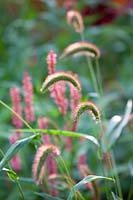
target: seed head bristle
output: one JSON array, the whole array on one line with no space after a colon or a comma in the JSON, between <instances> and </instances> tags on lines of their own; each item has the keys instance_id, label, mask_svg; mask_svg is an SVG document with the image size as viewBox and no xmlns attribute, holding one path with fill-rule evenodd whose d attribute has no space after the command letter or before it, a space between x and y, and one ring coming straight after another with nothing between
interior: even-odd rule
<instances>
[{"instance_id":1,"label":"seed head bristle","mask_svg":"<svg viewBox=\"0 0 133 200\"><path fill-rule=\"evenodd\" d=\"M49 155L59 156L60 155L60 151L58 147L54 145L50 144L45 144L47 145L41 145L38 149L33 162L32 169L32 174L33 178L37 184L40 184L42 181L44 177L40 176L40 174L44 174L43 170L45 170L44 165L46 160Z\"/></svg>"},{"instance_id":2,"label":"seed head bristle","mask_svg":"<svg viewBox=\"0 0 133 200\"><path fill-rule=\"evenodd\" d=\"M83 19L81 14L77 11L73 10L69 10L67 13L67 21L69 25L74 27L75 31L79 33L82 33L84 29Z\"/></svg>"},{"instance_id":3,"label":"seed head bristle","mask_svg":"<svg viewBox=\"0 0 133 200\"><path fill-rule=\"evenodd\" d=\"M79 103L75 110L74 115L74 121L78 120L81 115L85 112L88 111L91 115L94 121L95 120L96 122L100 120L100 112L98 108L94 103L90 101L85 101L87 102L83 102Z\"/></svg>"},{"instance_id":4,"label":"seed head bristle","mask_svg":"<svg viewBox=\"0 0 133 200\"><path fill-rule=\"evenodd\" d=\"M54 74L48 75L44 82L42 86L41 91L44 92L47 90L56 83L60 81L64 81L69 82L74 86L75 86L80 92L81 88L79 81L73 76L69 73L65 72L55 72Z\"/></svg>"},{"instance_id":5,"label":"seed head bristle","mask_svg":"<svg viewBox=\"0 0 133 200\"><path fill-rule=\"evenodd\" d=\"M69 57L80 56L84 55L86 56L95 57L99 58L100 56L100 51L97 46L89 42L85 41L80 41L82 42L78 42L68 45L64 50L60 57L60 59Z\"/></svg>"}]
</instances>

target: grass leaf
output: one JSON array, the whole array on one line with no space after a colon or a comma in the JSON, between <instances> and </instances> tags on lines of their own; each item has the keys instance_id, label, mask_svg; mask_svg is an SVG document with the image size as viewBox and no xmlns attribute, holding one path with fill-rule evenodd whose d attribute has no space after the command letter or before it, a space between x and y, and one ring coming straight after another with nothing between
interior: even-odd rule
<instances>
[{"instance_id":1,"label":"grass leaf","mask_svg":"<svg viewBox=\"0 0 133 200\"><path fill-rule=\"evenodd\" d=\"M116 196L113 192L111 192L113 199L114 200L123 200L121 198Z\"/></svg>"},{"instance_id":2,"label":"grass leaf","mask_svg":"<svg viewBox=\"0 0 133 200\"><path fill-rule=\"evenodd\" d=\"M61 130L47 129L34 129L34 132L40 132L45 134L60 135L68 136L72 137L76 137L81 138L79 137L87 139L92 142L96 145L99 146L99 142L98 141L94 136L81 133L68 131ZM33 132L29 129L17 129L17 131L24 132Z\"/></svg>"},{"instance_id":3,"label":"grass leaf","mask_svg":"<svg viewBox=\"0 0 133 200\"><path fill-rule=\"evenodd\" d=\"M36 195L41 197L46 200L63 200L63 199L56 197L54 197L50 195L45 193L40 193L36 192L33 194L37 194Z\"/></svg>"},{"instance_id":4,"label":"grass leaf","mask_svg":"<svg viewBox=\"0 0 133 200\"><path fill-rule=\"evenodd\" d=\"M89 175L83 179L74 186L69 194L68 198L66 199L68 200L72 200L72 199L74 195L81 187L87 183L91 182L98 179L105 179L111 181L115 181L111 178L102 176L91 175Z\"/></svg>"},{"instance_id":5,"label":"grass leaf","mask_svg":"<svg viewBox=\"0 0 133 200\"><path fill-rule=\"evenodd\" d=\"M1 160L0 165L0 170L2 170L2 169L11 158L22 148L27 144L32 141L32 140L37 138L40 137L40 134L34 134L34 135L27 137L23 139L17 141L12 145L10 147L6 153L3 159Z\"/></svg>"},{"instance_id":6,"label":"grass leaf","mask_svg":"<svg viewBox=\"0 0 133 200\"><path fill-rule=\"evenodd\" d=\"M113 146L120 136L124 127L125 127L128 122L132 109L132 100L128 100L125 111L125 113L121 121L117 127L112 133L113 134L110 134L109 142L110 141L109 147L106 148L109 149Z\"/></svg>"}]
</instances>

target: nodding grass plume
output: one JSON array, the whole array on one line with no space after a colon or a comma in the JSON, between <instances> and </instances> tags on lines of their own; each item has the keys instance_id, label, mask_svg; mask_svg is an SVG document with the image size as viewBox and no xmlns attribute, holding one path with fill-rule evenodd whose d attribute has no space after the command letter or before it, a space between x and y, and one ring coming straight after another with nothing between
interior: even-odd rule
<instances>
[{"instance_id":1,"label":"nodding grass plume","mask_svg":"<svg viewBox=\"0 0 133 200\"><path fill-rule=\"evenodd\" d=\"M77 11L73 10L69 10L67 13L67 23L71 26L73 26L76 32L81 33L83 32L84 28L83 19L81 14Z\"/></svg>"},{"instance_id":2,"label":"nodding grass plume","mask_svg":"<svg viewBox=\"0 0 133 200\"><path fill-rule=\"evenodd\" d=\"M45 166L44 168L45 162L46 160L49 155L58 156L60 155L60 151L59 148L54 145L50 144L45 144L47 145L41 145L38 149L33 162L32 169L32 174L33 178L37 184L41 184L44 178L45 174Z\"/></svg>"},{"instance_id":3,"label":"nodding grass plume","mask_svg":"<svg viewBox=\"0 0 133 200\"><path fill-rule=\"evenodd\" d=\"M43 92L47 91L48 89L56 83L60 81L65 81L71 83L72 83L72 85L76 87L80 92L81 88L79 81L74 77L75 76L68 74L70 73L64 72L55 72L54 74L48 75L44 82L40 91Z\"/></svg>"},{"instance_id":4,"label":"nodding grass plume","mask_svg":"<svg viewBox=\"0 0 133 200\"><path fill-rule=\"evenodd\" d=\"M97 46L89 42L85 41L82 41L78 42L68 45L64 50L60 57L60 59L65 58L77 56L81 56L83 55L92 57L96 57L99 58L100 56L100 51Z\"/></svg>"},{"instance_id":5,"label":"nodding grass plume","mask_svg":"<svg viewBox=\"0 0 133 200\"><path fill-rule=\"evenodd\" d=\"M87 101L79 103L74 112L74 118L73 116L74 121L77 121L82 114L87 111L90 113L95 121L99 121L100 119L100 112L98 108L95 104L90 101Z\"/></svg>"}]
</instances>

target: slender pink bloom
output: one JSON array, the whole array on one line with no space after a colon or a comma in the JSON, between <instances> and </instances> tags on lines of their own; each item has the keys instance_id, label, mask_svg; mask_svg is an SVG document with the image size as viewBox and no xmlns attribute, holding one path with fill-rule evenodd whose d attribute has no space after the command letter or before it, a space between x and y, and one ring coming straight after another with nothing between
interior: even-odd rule
<instances>
[{"instance_id":1,"label":"slender pink bloom","mask_svg":"<svg viewBox=\"0 0 133 200\"><path fill-rule=\"evenodd\" d=\"M57 55L56 54L53 50L51 50L48 55L46 61L47 59L48 69L48 73L49 75L54 73L56 70L56 61L57 63L56 59Z\"/></svg>"},{"instance_id":2,"label":"slender pink bloom","mask_svg":"<svg viewBox=\"0 0 133 200\"><path fill-rule=\"evenodd\" d=\"M81 93L76 89L78 88L74 87L71 83L70 86L70 106L72 113L72 115L75 109L79 103L81 98ZM77 80L78 78L77 74L75 74L71 72L70 71L71 76L72 74Z\"/></svg>"},{"instance_id":3,"label":"slender pink bloom","mask_svg":"<svg viewBox=\"0 0 133 200\"><path fill-rule=\"evenodd\" d=\"M27 72L25 72L24 75L23 82L24 98L25 105L24 109L25 115L25 120L29 123L34 121L35 119L34 111L33 102L33 88L31 80L31 78Z\"/></svg>"},{"instance_id":4,"label":"slender pink bloom","mask_svg":"<svg viewBox=\"0 0 133 200\"><path fill-rule=\"evenodd\" d=\"M77 166L83 178L85 178L88 174L87 175L87 170L84 170L85 167L87 169L88 168L87 165L87 161L85 160L87 160L85 152L83 155L82 153L79 157L78 162L78 166ZM86 187L92 191L93 191L92 184L91 183L87 183L86 186Z\"/></svg>"},{"instance_id":5,"label":"slender pink bloom","mask_svg":"<svg viewBox=\"0 0 133 200\"><path fill-rule=\"evenodd\" d=\"M65 86L65 82L63 81L59 81L61 82L56 83L49 89L51 94L51 96L54 100L55 104L57 105L59 110L62 114L63 115L65 115L67 111L68 107L68 101L66 97L65 96L66 87ZM56 71L56 62L57 64L56 58L57 56L54 51L50 51L47 57L48 71L49 75L55 73Z\"/></svg>"},{"instance_id":6,"label":"slender pink bloom","mask_svg":"<svg viewBox=\"0 0 133 200\"><path fill-rule=\"evenodd\" d=\"M55 157L60 155L60 151L58 147L54 145L50 144L44 144L39 147L34 159L32 167L32 175L37 184L41 184L43 179L45 178L47 172L48 176L49 182L53 187L54 188L50 187L50 194L54 196L56 196L58 195L58 191L54 187L56 184L56 180L51 178L57 176L57 166L55 161L54 158ZM44 163L42 163L42 160L44 160ZM41 165L41 169L40 167Z\"/></svg>"},{"instance_id":7,"label":"slender pink bloom","mask_svg":"<svg viewBox=\"0 0 133 200\"><path fill-rule=\"evenodd\" d=\"M16 87L12 87L10 90L10 94L13 106L12 107L12 108L21 118L22 114L21 101L20 96L20 92L18 88ZM18 154L16 154L11 160L11 164L14 170L19 171L21 168L21 162L20 158ZM12 122L16 129L17 128L22 128L23 124L22 122L17 116L13 114L12 118ZM11 135L9 139L10 143L10 144L14 144L19 138L20 134L19 132L15 132L15 133Z\"/></svg>"},{"instance_id":8,"label":"slender pink bloom","mask_svg":"<svg viewBox=\"0 0 133 200\"><path fill-rule=\"evenodd\" d=\"M22 114L21 101L20 96L20 92L18 88L16 87L12 87L10 90L10 94L12 102L13 106L12 104L12 108L21 118ZM21 120L15 115L13 113L12 118L12 122L16 129L17 128L22 128L23 124Z\"/></svg>"},{"instance_id":9,"label":"slender pink bloom","mask_svg":"<svg viewBox=\"0 0 133 200\"><path fill-rule=\"evenodd\" d=\"M21 169L21 160L19 155L17 153L14 157L13 155L13 158L10 160L12 168L16 171L20 171ZM14 144L19 138L19 132L16 132L10 136L9 140L10 144Z\"/></svg>"},{"instance_id":10,"label":"slender pink bloom","mask_svg":"<svg viewBox=\"0 0 133 200\"><path fill-rule=\"evenodd\" d=\"M53 175L56 175L57 173L57 165L54 159L53 160L53 156L49 155L48 156L46 162L47 169L48 171L48 175L49 177ZM39 129L47 129L48 127L48 118L47 118L41 117L43 118L39 118L38 121ZM50 136L45 134L43 134L43 138L44 144L49 145L50 145ZM57 189L53 188L51 188L50 191L51 195L56 196L58 195L58 193ZM55 184L56 186L56 181L54 180L50 180L50 184L54 186Z\"/></svg>"},{"instance_id":11,"label":"slender pink bloom","mask_svg":"<svg viewBox=\"0 0 133 200\"><path fill-rule=\"evenodd\" d=\"M47 129L48 127L48 119L43 117L38 119L38 123L39 129ZM43 140L44 144L50 144L50 136L47 134L43 134L42 132Z\"/></svg>"},{"instance_id":12,"label":"slender pink bloom","mask_svg":"<svg viewBox=\"0 0 133 200\"><path fill-rule=\"evenodd\" d=\"M57 166L56 162L51 155L49 155L46 162L47 167L48 171L48 173L49 177L55 175L57 175ZM54 188L49 189L51 190L51 193L50 191L51 195L56 196L58 195L58 190ZM54 186L55 184L56 186L56 180L52 179L54 180L50 180L50 184Z\"/></svg>"},{"instance_id":13,"label":"slender pink bloom","mask_svg":"<svg viewBox=\"0 0 133 200\"><path fill-rule=\"evenodd\" d=\"M60 82L54 84L54 85L51 89L50 87L51 96L54 100L54 101L58 107L59 111L63 114L61 115L65 115L67 113L68 105L68 101L66 97L65 96L66 86L65 88L65 83L64 81L60 81Z\"/></svg>"},{"instance_id":14,"label":"slender pink bloom","mask_svg":"<svg viewBox=\"0 0 133 200\"><path fill-rule=\"evenodd\" d=\"M12 168L16 171L20 171L21 169L21 162L20 157L17 153L11 160L11 162L10 160Z\"/></svg>"},{"instance_id":15,"label":"slender pink bloom","mask_svg":"<svg viewBox=\"0 0 133 200\"><path fill-rule=\"evenodd\" d=\"M81 95L79 91L71 84L70 85L70 104L71 114L72 112L71 116L73 119L73 114L75 110L75 109L80 101L81 97ZM71 149L72 151L72 139L73 141L72 137L67 137L66 140L66 149L70 151ZM77 127L77 121L74 121L72 126L71 131L76 131ZM72 75L77 79L78 79L78 76L77 75L72 73L72 72L69 73Z\"/></svg>"}]
</instances>

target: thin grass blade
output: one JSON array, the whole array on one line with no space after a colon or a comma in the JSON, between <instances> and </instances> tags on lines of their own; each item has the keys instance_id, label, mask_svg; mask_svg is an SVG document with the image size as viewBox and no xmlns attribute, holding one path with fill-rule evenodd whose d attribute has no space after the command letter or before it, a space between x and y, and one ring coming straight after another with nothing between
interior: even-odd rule
<instances>
[{"instance_id":1,"label":"thin grass blade","mask_svg":"<svg viewBox=\"0 0 133 200\"><path fill-rule=\"evenodd\" d=\"M125 111L125 113L121 121L117 127L110 136L109 140L110 142L109 147L106 148L109 149L114 145L121 135L122 132L124 127L127 125L130 115L132 111L132 100L128 100Z\"/></svg>"},{"instance_id":2,"label":"thin grass blade","mask_svg":"<svg viewBox=\"0 0 133 200\"><path fill-rule=\"evenodd\" d=\"M40 138L40 134L34 134L34 135L27 137L23 139L19 140L12 145L10 147L6 153L4 158L1 160L0 165L0 170L2 170L2 169L11 158L22 148L27 144L33 140L33 139L37 139Z\"/></svg>"},{"instance_id":3,"label":"thin grass blade","mask_svg":"<svg viewBox=\"0 0 133 200\"><path fill-rule=\"evenodd\" d=\"M40 132L45 134L60 135L68 136L72 137L76 137L81 138L79 137L87 139L92 142L96 145L99 146L99 142L98 141L94 136L81 133L68 131L61 130L47 129L34 129L35 132ZM31 132L33 132L29 129L15 129L18 131L23 132L28 132L26 133Z\"/></svg>"},{"instance_id":4,"label":"thin grass blade","mask_svg":"<svg viewBox=\"0 0 133 200\"><path fill-rule=\"evenodd\" d=\"M41 197L46 200L46 199L49 200L63 200L63 199L56 197L54 197L48 194L44 193L35 192L34 194Z\"/></svg>"},{"instance_id":5,"label":"thin grass blade","mask_svg":"<svg viewBox=\"0 0 133 200\"><path fill-rule=\"evenodd\" d=\"M69 194L68 198L66 199L68 200L72 200L72 199L75 194L81 187L87 183L91 182L98 179L105 179L110 181L114 181L114 179L108 177L100 176L92 175L90 175L86 177L79 182L74 186Z\"/></svg>"}]
</instances>

